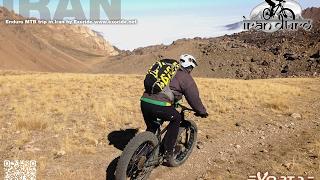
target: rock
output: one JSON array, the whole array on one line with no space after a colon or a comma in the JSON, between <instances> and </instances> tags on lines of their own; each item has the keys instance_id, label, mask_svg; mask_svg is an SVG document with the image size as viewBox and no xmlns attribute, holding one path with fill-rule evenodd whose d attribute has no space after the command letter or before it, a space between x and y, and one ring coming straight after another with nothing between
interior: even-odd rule
<instances>
[{"instance_id":1,"label":"rock","mask_svg":"<svg viewBox=\"0 0 320 180\"><path fill-rule=\"evenodd\" d=\"M239 46L235 44L233 44L232 43L231 48L239 48Z\"/></svg>"},{"instance_id":2,"label":"rock","mask_svg":"<svg viewBox=\"0 0 320 180\"><path fill-rule=\"evenodd\" d=\"M235 149L236 148L238 149L242 147L239 145L235 145Z\"/></svg>"},{"instance_id":3,"label":"rock","mask_svg":"<svg viewBox=\"0 0 320 180\"><path fill-rule=\"evenodd\" d=\"M265 153L268 153L268 150L264 149L259 152Z\"/></svg>"},{"instance_id":4,"label":"rock","mask_svg":"<svg viewBox=\"0 0 320 180\"><path fill-rule=\"evenodd\" d=\"M269 61L268 63L265 59L261 64L263 66L269 66Z\"/></svg>"},{"instance_id":5,"label":"rock","mask_svg":"<svg viewBox=\"0 0 320 180\"><path fill-rule=\"evenodd\" d=\"M280 53L280 47L273 47L275 48L270 48L270 51L275 55L279 55Z\"/></svg>"},{"instance_id":6,"label":"rock","mask_svg":"<svg viewBox=\"0 0 320 180\"><path fill-rule=\"evenodd\" d=\"M235 72L237 78L242 78L244 75L240 69L237 69Z\"/></svg>"},{"instance_id":7,"label":"rock","mask_svg":"<svg viewBox=\"0 0 320 180\"><path fill-rule=\"evenodd\" d=\"M198 140L197 147L199 149L203 149L204 147L204 146L203 142L199 141Z\"/></svg>"},{"instance_id":8,"label":"rock","mask_svg":"<svg viewBox=\"0 0 320 180\"><path fill-rule=\"evenodd\" d=\"M296 54L292 53L285 53L284 56L285 59L289 61L293 61L299 58L298 57Z\"/></svg>"},{"instance_id":9,"label":"rock","mask_svg":"<svg viewBox=\"0 0 320 180\"><path fill-rule=\"evenodd\" d=\"M317 155L310 155L309 158L314 159L318 159L320 157Z\"/></svg>"},{"instance_id":10,"label":"rock","mask_svg":"<svg viewBox=\"0 0 320 180\"><path fill-rule=\"evenodd\" d=\"M67 153L63 150L61 150L55 153L54 154L54 159L60 158L61 157L65 155Z\"/></svg>"},{"instance_id":11,"label":"rock","mask_svg":"<svg viewBox=\"0 0 320 180\"><path fill-rule=\"evenodd\" d=\"M292 113L290 116L295 119L301 119L302 118L301 114L296 113Z\"/></svg>"},{"instance_id":12,"label":"rock","mask_svg":"<svg viewBox=\"0 0 320 180\"><path fill-rule=\"evenodd\" d=\"M289 66L287 64L286 67L285 65L281 71L281 73L288 73L289 69Z\"/></svg>"},{"instance_id":13,"label":"rock","mask_svg":"<svg viewBox=\"0 0 320 180\"><path fill-rule=\"evenodd\" d=\"M226 170L230 173L231 173L231 168L229 167L228 166Z\"/></svg>"},{"instance_id":14,"label":"rock","mask_svg":"<svg viewBox=\"0 0 320 180\"><path fill-rule=\"evenodd\" d=\"M315 59L320 58L320 50L318 50L317 53L314 54L310 56L310 58L314 58Z\"/></svg>"},{"instance_id":15,"label":"rock","mask_svg":"<svg viewBox=\"0 0 320 180\"><path fill-rule=\"evenodd\" d=\"M241 125L238 121L235 125L235 126L240 127Z\"/></svg>"},{"instance_id":16,"label":"rock","mask_svg":"<svg viewBox=\"0 0 320 180\"><path fill-rule=\"evenodd\" d=\"M251 62L256 62L257 60L253 58L251 58Z\"/></svg>"},{"instance_id":17,"label":"rock","mask_svg":"<svg viewBox=\"0 0 320 180\"><path fill-rule=\"evenodd\" d=\"M129 126L133 124L130 122L128 122L123 124L126 126Z\"/></svg>"},{"instance_id":18,"label":"rock","mask_svg":"<svg viewBox=\"0 0 320 180\"><path fill-rule=\"evenodd\" d=\"M286 169L290 171L292 169L293 165L293 163L286 163L281 165L284 166L286 168L288 168Z\"/></svg>"}]
</instances>

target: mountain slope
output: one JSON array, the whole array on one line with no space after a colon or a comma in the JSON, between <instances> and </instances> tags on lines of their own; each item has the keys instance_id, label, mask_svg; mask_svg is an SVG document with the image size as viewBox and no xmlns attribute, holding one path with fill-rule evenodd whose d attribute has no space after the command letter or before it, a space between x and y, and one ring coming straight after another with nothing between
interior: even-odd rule
<instances>
[{"instance_id":1,"label":"mountain slope","mask_svg":"<svg viewBox=\"0 0 320 180\"><path fill-rule=\"evenodd\" d=\"M4 20L8 19L11 20L24 20L24 18L7 10L6 8L0 8L0 30L0 69L30 70L33 71L46 71L73 72L86 71L90 68L87 64L92 58L113 56L118 54L113 47L100 36L88 28L83 26L67 25L11 25L5 24Z\"/></svg>"},{"instance_id":2,"label":"mountain slope","mask_svg":"<svg viewBox=\"0 0 320 180\"><path fill-rule=\"evenodd\" d=\"M320 34L319 27L316 20L319 15L320 8L312 8L304 11L305 17L314 19L314 28L310 31L300 30L296 32L290 32L290 31L270 33L248 31L216 38L204 38L184 39L178 40L167 46L161 45L139 48L131 52L127 51L123 52L118 56L106 60L96 64L93 72L102 73L120 73L145 74L152 63L161 58L171 58L178 59L181 54L185 53L189 53L195 56L199 61L200 66L194 71L194 75L204 77L233 78L239 78L246 79L297 76L312 76L320 73L320 55L318 51L320 50Z\"/></svg>"},{"instance_id":3,"label":"mountain slope","mask_svg":"<svg viewBox=\"0 0 320 180\"><path fill-rule=\"evenodd\" d=\"M313 7L305 9L302 13L302 16L307 19L313 19L314 22L319 22L320 20L320 8Z\"/></svg>"}]
</instances>

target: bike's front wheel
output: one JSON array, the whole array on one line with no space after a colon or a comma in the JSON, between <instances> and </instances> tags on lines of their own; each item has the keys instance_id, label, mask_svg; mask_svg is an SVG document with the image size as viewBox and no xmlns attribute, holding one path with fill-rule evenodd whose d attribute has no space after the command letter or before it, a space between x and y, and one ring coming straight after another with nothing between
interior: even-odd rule
<instances>
[{"instance_id":1,"label":"bike's front wheel","mask_svg":"<svg viewBox=\"0 0 320 180\"><path fill-rule=\"evenodd\" d=\"M176 148L177 152L174 152L174 156L169 159L168 161L165 165L173 167L176 167L181 165L188 159L191 154L194 147L197 141L197 127L194 121L190 120L184 120L181 124L179 131L178 137L176 143Z\"/></svg>"},{"instance_id":2,"label":"bike's front wheel","mask_svg":"<svg viewBox=\"0 0 320 180\"><path fill-rule=\"evenodd\" d=\"M158 157L159 149L157 146L159 143L157 137L152 133L147 131L139 134L134 137L126 146L118 162L115 174L116 180L128 180L126 179L134 180L138 179L139 180L143 180L148 179L149 176L154 167L155 166L145 166L149 162L153 161Z\"/></svg>"}]
</instances>

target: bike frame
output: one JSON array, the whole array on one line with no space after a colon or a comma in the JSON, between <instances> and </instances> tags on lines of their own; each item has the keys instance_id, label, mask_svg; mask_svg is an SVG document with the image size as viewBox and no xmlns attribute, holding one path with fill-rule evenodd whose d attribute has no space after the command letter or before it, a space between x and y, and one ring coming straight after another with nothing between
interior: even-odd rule
<instances>
[{"instance_id":1,"label":"bike frame","mask_svg":"<svg viewBox=\"0 0 320 180\"><path fill-rule=\"evenodd\" d=\"M162 139L161 138L163 134L167 131L168 127L168 126L161 130L161 126L164 121L165 120L161 120L160 125L156 133L157 137L159 141L159 142L155 147L151 154L152 154L153 157L156 150L157 150L162 143ZM185 120L185 111L190 111L194 112L194 110L180 104L178 104L176 105L182 108L182 109L180 113L182 118L181 122L182 124ZM145 166L148 167L153 166L157 166L161 164L163 159L161 158L159 158L155 160L147 163L146 164Z\"/></svg>"}]
</instances>

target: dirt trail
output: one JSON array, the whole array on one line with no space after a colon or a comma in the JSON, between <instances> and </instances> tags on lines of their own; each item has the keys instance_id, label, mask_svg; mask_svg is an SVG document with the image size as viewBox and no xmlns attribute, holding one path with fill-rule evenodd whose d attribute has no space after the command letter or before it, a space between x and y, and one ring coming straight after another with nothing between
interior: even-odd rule
<instances>
[{"instance_id":1,"label":"dirt trail","mask_svg":"<svg viewBox=\"0 0 320 180\"><path fill-rule=\"evenodd\" d=\"M303 158L303 153L308 153L303 149L307 144L307 142L314 141L319 139L319 126L311 122L308 123L296 122L294 130L290 125L288 128L280 129L281 125L277 126L272 124L265 125L264 130L243 130L236 131L220 134L221 137L216 137L205 143L203 149L196 149L186 164L177 168L170 168L162 167L157 169L153 174L151 179L209 179L246 179L250 175L256 175L257 172L268 172L274 175L311 175L319 177L319 160L311 159L308 161L314 164L311 169L305 168L304 174L298 174L291 168L291 164L287 165L289 163L305 163ZM285 124L291 124L293 120L287 120ZM274 167L283 165L283 168ZM282 153L285 157L280 157ZM204 139L200 137L200 141ZM262 129L263 123L260 126ZM298 159L294 160L295 156Z\"/></svg>"},{"instance_id":2,"label":"dirt trail","mask_svg":"<svg viewBox=\"0 0 320 180\"><path fill-rule=\"evenodd\" d=\"M200 133L199 141L203 143L203 147L196 148L188 161L183 166L176 168L161 167L156 169L150 179L173 179L177 180L194 179L246 179L251 175L256 175L259 171L263 173L268 172L272 175L279 177L283 175L287 176L291 175L312 176L316 179L320 178L320 162L319 158L320 152L319 148L320 130L320 115L318 111L320 104L319 100L320 91L310 88L309 96L295 97L291 102L291 106L298 112L303 112L303 119L296 119L292 117L279 114L275 112L255 112L254 108L251 112L246 113L240 112L233 112L235 117L233 127L226 125L196 121L199 127Z\"/></svg>"}]
</instances>

